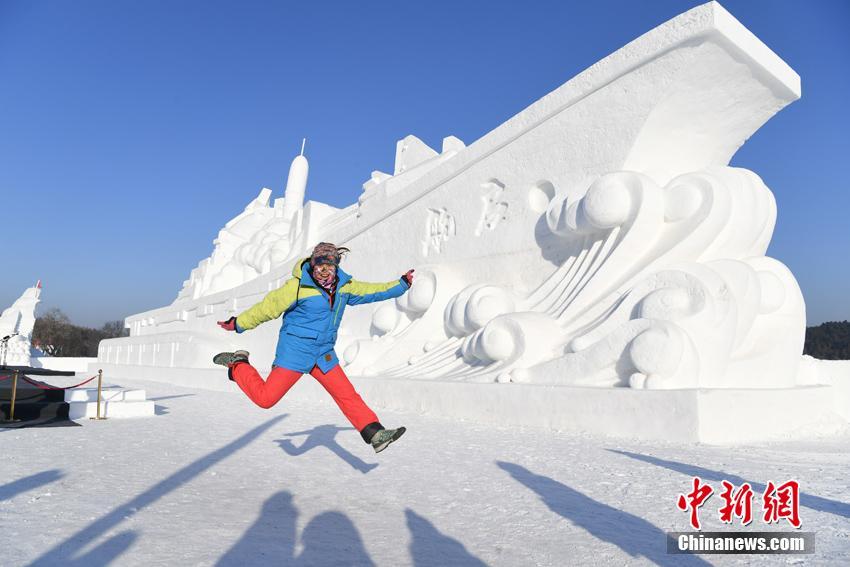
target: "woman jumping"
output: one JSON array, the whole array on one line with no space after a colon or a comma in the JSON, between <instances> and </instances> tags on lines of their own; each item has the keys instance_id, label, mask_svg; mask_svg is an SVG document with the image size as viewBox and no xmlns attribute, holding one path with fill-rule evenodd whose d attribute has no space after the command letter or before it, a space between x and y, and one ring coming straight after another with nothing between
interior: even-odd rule
<instances>
[{"instance_id":1,"label":"woman jumping","mask_svg":"<svg viewBox=\"0 0 850 567\"><path fill-rule=\"evenodd\" d=\"M303 374L309 372L324 387L365 441L378 453L401 437L406 428L384 429L375 414L359 396L341 368L334 350L339 325L346 305L355 305L395 298L404 294L412 284L414 270L410 270L400 278L386 283L368 283L356 281L339 267L340 258L349 249L322 242L315 247L310 257L297 262L290 278L279 288L267 294L263 300L239 315L217 323L225 330L240 333L254 328L263 323L284 315L272 370L265 382L249 363L247 351L223 352L215 355L213 363L228 367L228 375L254 403L263 408L270 408L278 402Z\"/></svg>"}]
</instances>

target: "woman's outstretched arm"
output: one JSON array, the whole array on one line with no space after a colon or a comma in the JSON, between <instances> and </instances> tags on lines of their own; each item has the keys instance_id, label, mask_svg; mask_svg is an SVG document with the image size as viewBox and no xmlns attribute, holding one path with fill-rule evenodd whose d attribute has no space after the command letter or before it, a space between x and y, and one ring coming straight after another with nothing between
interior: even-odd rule
<instances>
[{"instance_id":1,"label":"woman's outstretched arm","mask_svg":"<svg viewBox=\"0 0 850 567\"><path fill-rule=\"evenodd\" d=\"M411 270L400 278L389 282L381 283L374 283L362 282L355 280L350 281L340 289L340 292L348 294L347 299L347 305L355 305L391 299L401 296L411 287L413 276L412 274L413 270Z\"/></svg>"},{"instance_id":2,"label":"woman's outstretched arm","mask_svg":"<svg viewBox=\"0 0 850 567\"><path fill-rule=\"evenodd\" d=\"M265 322L277 318L293 304L297 296L297 289L300 282L297 278L291 278L281 287L267 294L264 299L239 315L236 320L236 331L239 332L246 330L252 329Z\"/></svg>"}]
</instances>

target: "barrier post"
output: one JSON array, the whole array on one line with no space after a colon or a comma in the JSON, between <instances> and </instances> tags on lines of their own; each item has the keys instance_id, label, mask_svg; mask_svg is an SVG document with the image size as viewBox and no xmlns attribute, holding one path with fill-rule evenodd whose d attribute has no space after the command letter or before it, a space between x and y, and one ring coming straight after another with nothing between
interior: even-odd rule
<instances>
[{"instance_id":1,"label":"barrier post","mask_svg":"<svg viewBox=\"0 0 850 567\"><path fill-rule=\"evenodd\" d=\"M89 418L99 420L107 419L105 416L101 418L101 411L102 389L102 369L98 369L98 378L97 413L95 418Z\"/></svg>"},{"instance_id":2,"label":"barrier post","mask_svg":"<svg viewBox=\"0 0 850 567\"><path fill-rule=\"evenodd\" d=\"M14 414L15 412L16 394L19 371L15 370L13 373L12 391L11 398L10 411L9 418L5 421L10 422L15 422Z\"/></svg>"}]
</instances>

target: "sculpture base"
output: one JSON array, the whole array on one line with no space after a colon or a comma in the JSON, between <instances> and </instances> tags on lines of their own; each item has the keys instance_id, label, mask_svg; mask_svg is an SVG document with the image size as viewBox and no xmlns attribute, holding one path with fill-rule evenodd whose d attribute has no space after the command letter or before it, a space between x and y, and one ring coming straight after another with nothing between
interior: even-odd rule
<instances>
[{"instance_id":1,"label":"sculpture base","mask_svg":"<svg viewBox=\"0 0 850 567\"><path fill-rule=\"evenodd\" d=\"M600 388L519 384L487 384L355 377L352 381L365 400L376 410L395 410L503 426L533 426L593 435L656 441L693 442L716 444L734 444L833 435L846 431L850 425L850 364L830 384L781 389L725 389L635 390L627 388ZM189 369L101 364L111 383L126 379L161 381L182 386L239 393L222 369ZM315 380L305 375L287 395L287 399L330 403L328 395Z\"/></svg>"}]
</instances>

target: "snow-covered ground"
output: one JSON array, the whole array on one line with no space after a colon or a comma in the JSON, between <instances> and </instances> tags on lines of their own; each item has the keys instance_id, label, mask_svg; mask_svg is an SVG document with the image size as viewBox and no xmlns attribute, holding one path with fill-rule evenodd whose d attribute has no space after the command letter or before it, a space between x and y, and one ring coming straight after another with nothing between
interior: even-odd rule
<instances>
[{"instance_id":1,"label":"snow-covered ground","mask_svg":"<svg viewBox=\"0 0 850 567\"><path fill-rule=\"evenodd\" d=\"M495 428L443 419L378 411L385 426L407 425L409 433L379 456L352 430L329 398L324 405L299 402L296 390L270 411L256 408L234 387L232 392L197 390L160 383L128 381L121 386L145 389L158 406L156 418L86 422L83 427L0 430L0 564L5 565L329 565L531 565L626 564L703 565L800 563L850 565L849 434L839 438L732 448L692 445L629 442L564 434L532 428ZM757 500L767 481L800 481L802 531L816 533L815 555L666 555L665 531L688 531L687 514L676 509L676 496L689 490L692 476L700 476L718 490L722 479L755 484ZM704 530L788 530L786 523L767 527L758 517L746 528L724 526L717 518L718 494L700 510Z\"/></svg>"}]
</instances>

